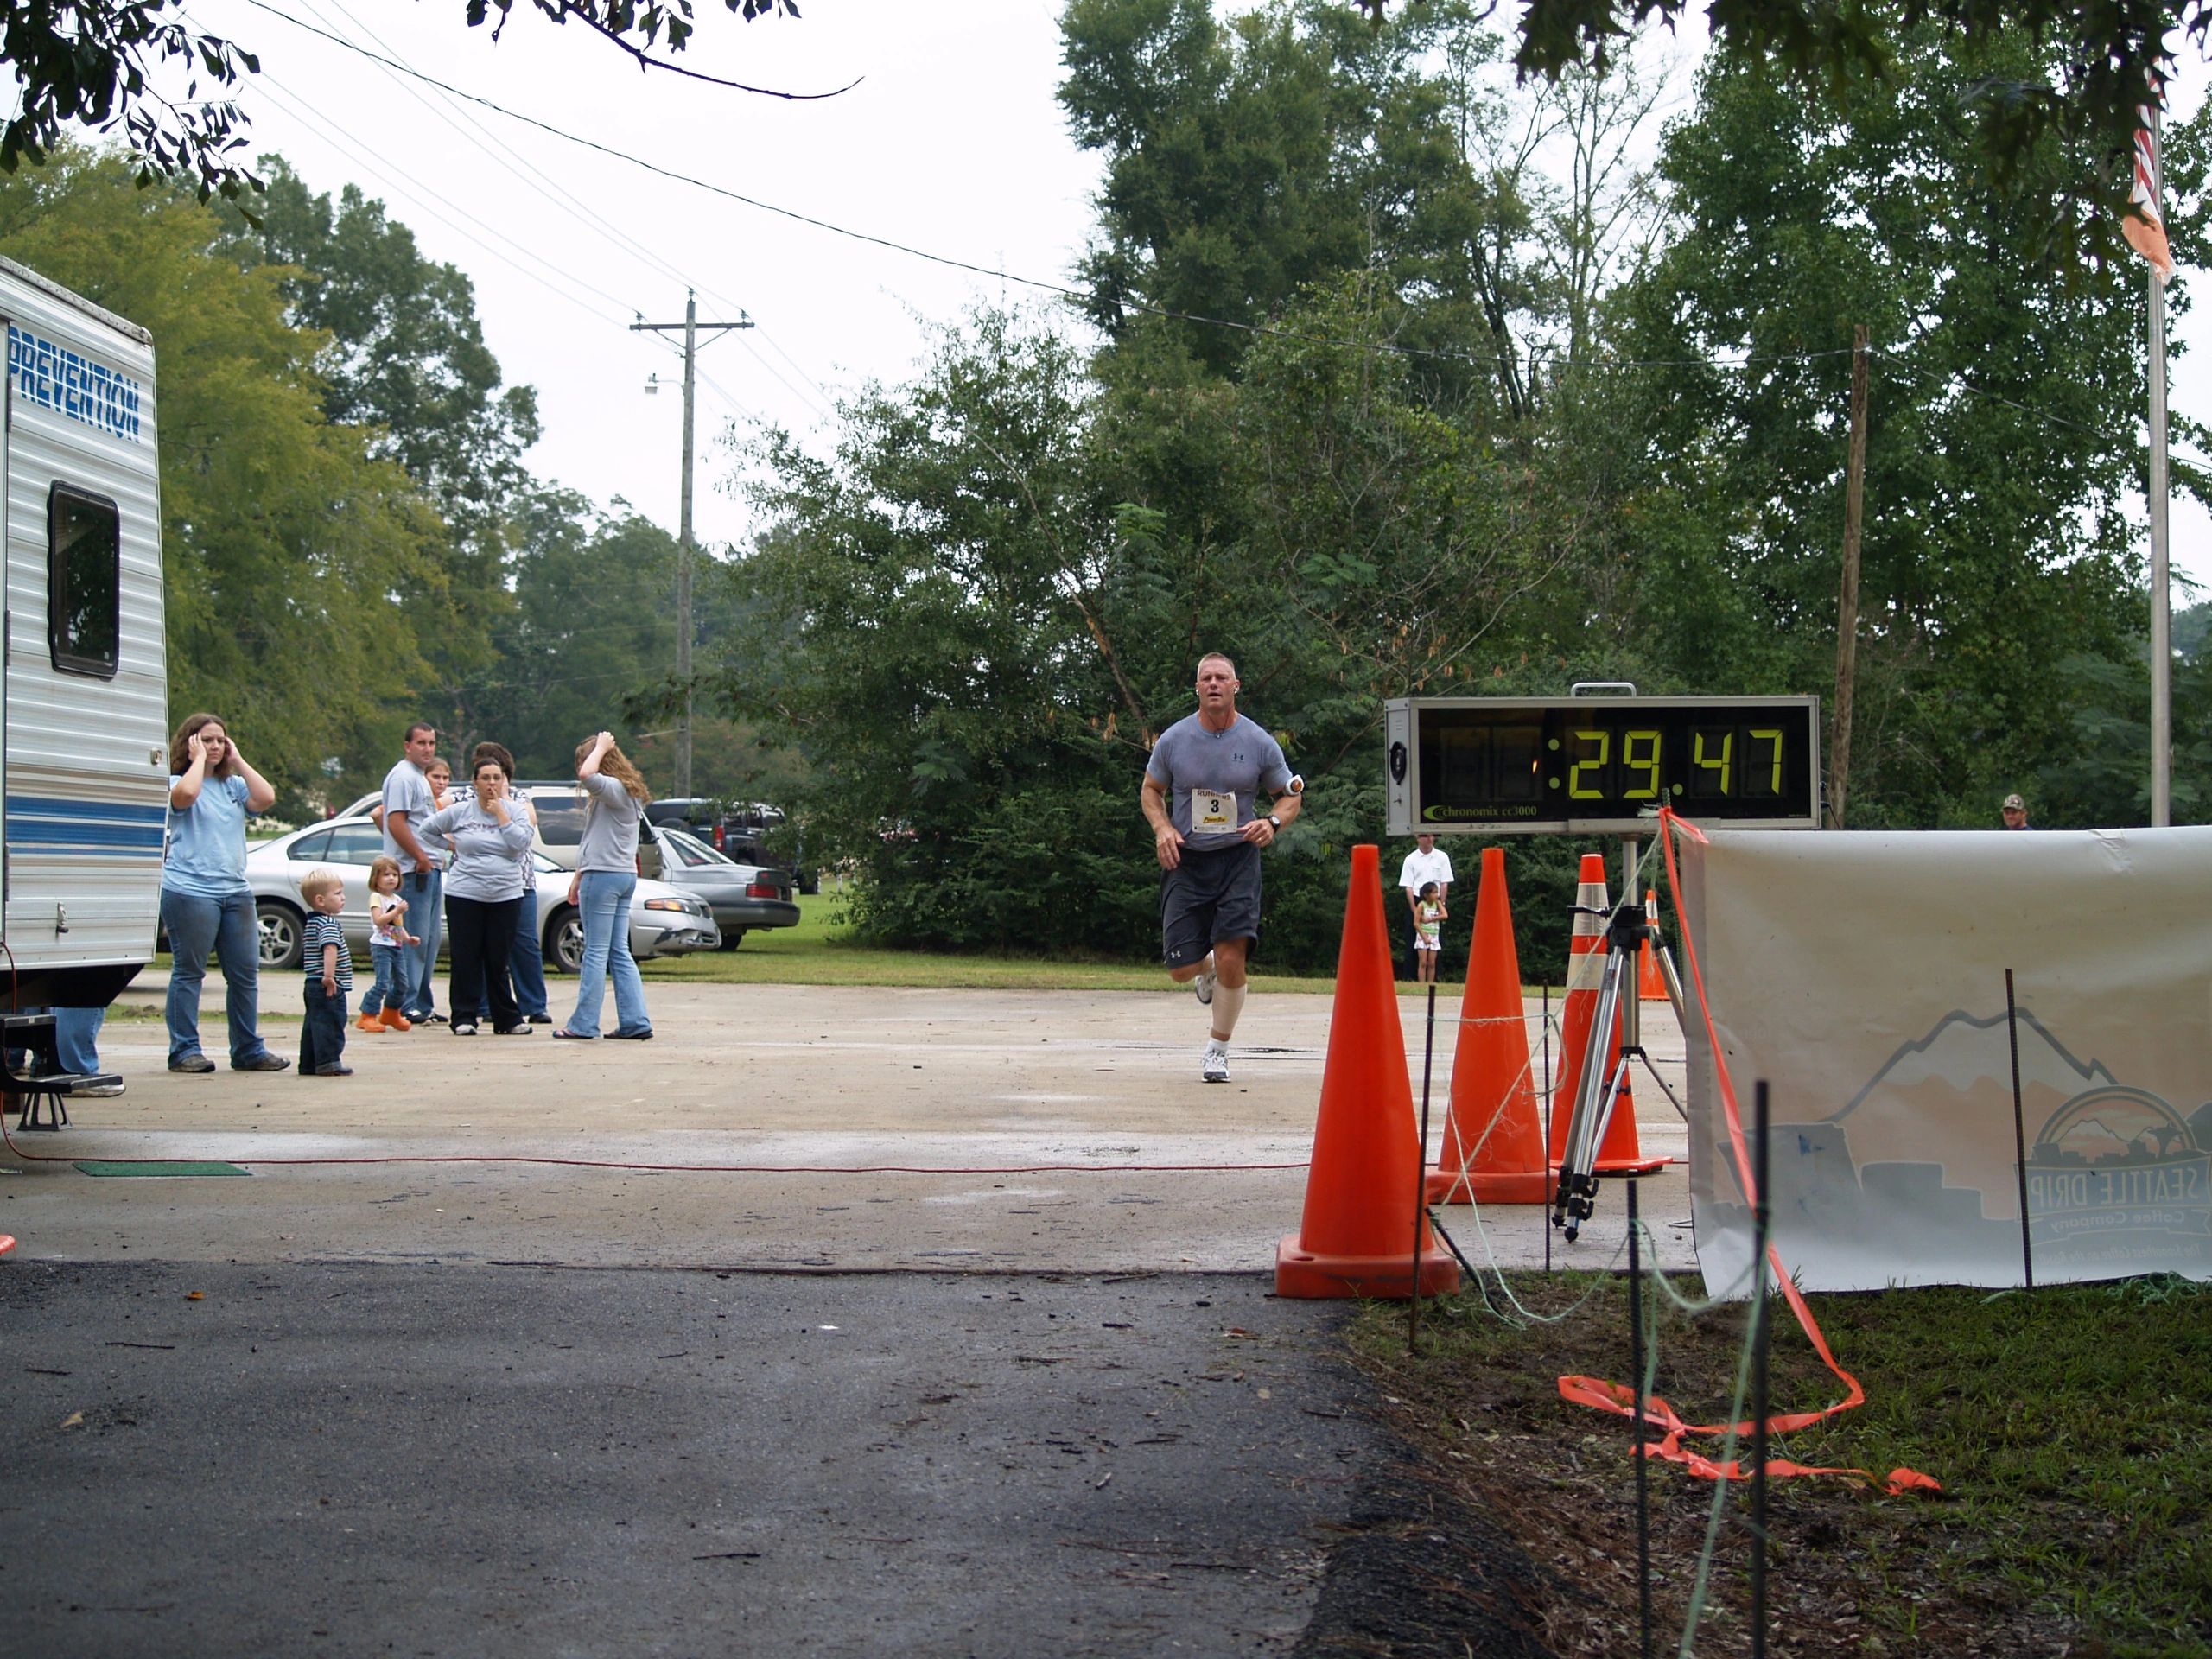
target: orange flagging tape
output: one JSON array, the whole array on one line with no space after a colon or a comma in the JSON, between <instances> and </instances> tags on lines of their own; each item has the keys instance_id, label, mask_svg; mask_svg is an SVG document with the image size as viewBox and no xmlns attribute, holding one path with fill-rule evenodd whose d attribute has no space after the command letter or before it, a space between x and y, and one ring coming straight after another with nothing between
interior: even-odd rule
<instances>
[{"instance_id":1,"label":"orange flagging tape","mask_svg":"<svg viewBox=\"0 0 2212 1659\"><path fill-rule=\"evenodd\" d=\"M1671 830L1707 841L1696 827L1669 809L1660 810L1660 844L1664 855L1676 925L1714 1063L1718 1088L1742 1190L1755 1205L1758 1198L1738 1103L1706 997L1701 971L1682 900ZM1771 1242L1767 1251L1772 1278L1826 1367L1847 1387L1846 1397L1816 1411L1774 1414L1766 1419L1769 1433L1786 1433L1811 1426L1864 1403L1866 1395L1858 1380L1840 1366ZM1713 1479L1747 1479L1751 1472L1737 1461L1717 1462L1681 1445L1683 1435L1751 1434L1755 1423L1695 1426L1682 1421L1665 1402L1655 1395L1645 1402L1644 1422L1662 1431L1662 1438L1644 1446L1645 1454L1681 1464L1694 1475ZM1863 1469L1811 1467L1770 1458L1764 1467L1770 1476L1838 1474L1883 1485L1891 1493L1942 1490L1940 1482L1902 1466L1882 1480ZM1635 1412L1633 1390L1618 1384L1581 1376L1559 1378L1560 1396L1571 1402L1631 1418Z\"/></svg>"},{"instance_id":2,"label":"orange flagging tape","mask_svg":"<svg viewBox=\"0 0 2212 1659\"><path fill-rule=\"evenodd\" d=\"M1684 1434L1709 1435L1728 1433L1727 1427L1693 1426L1683 1421L1664 1399L1654 1395L1644 1402L1644 1422L1662 1431L1662 1440L1645 1442L1645 1454L1682 1464L1692 1474L1712 1479L1746 1479L1752 1471L1736 1460L1715 1461L1680 1445ZM1941 1491L1940 1484L1925 1475L1901 1466L1882 1479L1862 1469L1805 1465L1784 1459L1770 1459L1764 1466L1769 1476L1837 1475L1879 1484L1894 1496L1915 1490ZM1575 1375L1558 1380L1561 1398L1624 1417L1634 1417L1633 1390L1620 1384ZM1777 1414L1768 1419L1770 1433L1805 1427L1845 1408L1840 1404L1819 1412ZM1747 1422L1732 1426L1739 1437L1751 1434L1756 1425Z\"/></svg>"}]
</instances>

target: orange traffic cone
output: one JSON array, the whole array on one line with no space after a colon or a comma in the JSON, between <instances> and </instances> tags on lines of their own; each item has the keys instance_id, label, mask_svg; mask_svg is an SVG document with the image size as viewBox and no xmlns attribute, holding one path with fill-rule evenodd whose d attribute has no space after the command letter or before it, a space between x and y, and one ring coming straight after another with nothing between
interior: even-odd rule
<instances>
[{"instance_id":1,"label":"orange traffic cone","mask_svg":"<svg viewBox=\"0 0 2212 1659\"><path fill-rule=\"evenodd\" d=\"M1428 1175L1425 1195L1428 1203L1542 1204L1553 1197L1545 1131L1532 1077L1517 958L1505 880L1503 849L1488 848L1482 852L1481 878L1452 1080L1451 1102L1439 1166Z\"/></svg>"},{"instance_id":2,"label":"orange traffic cone","mask_svg":"<svg viewBox=\"0 0 2212 1659\"><path fill-rule=\"evenodd\" d=\"M1647 937L1641 948L1639 964L1638 998L1646 1001L1664 1001L1669 1000L1666 986L1660 970L1656 950L1650 938ZM1659 919L1656 889L1648 889L1645 903L1647 921L1656 926Z\"/></svg>"},{"instance_id":3,"label":"orange traffic cone","mask_svg":"<svg viewBox=\"0 0 2212 1659\"><path fill-rule=\"evenodd\" d=\"M1610 909L1601 855L1582 855L1561 1028L1561 1061L1550 1104L1548 1151L1554 1166L1562 1159L1583 1073L1592 1027L1595 1020L1606 957L1603 913ZM1624 1081L1593 1166L1596 1173L1646 1173L1665 1166L1667 1159L1642 1157L1637 1130L1632 1092ZM1602 1052L1611 1052L1618 1041L1618 1010L1612 1042Z\"/></svg>"},{"instance_id":4,"label":"orange traffic cone","mask_svg":"<svg viewBox=\"0 0 2212 1659\"><path fill-rule=\"evenodd\" d=\"M1437 1248L1421 1204L1421 1157L1383 912L1377 847L1360 844L1352 849L1351 876L1316 1132L1300 1230L1278 1244L1276 1294L1305 1298L1404 1297L1413 1294L1417 1244L1420 1294L1444 1294L1458 1287L1460 1274L1452 1256Z\"/></svg>"}]
</instances>

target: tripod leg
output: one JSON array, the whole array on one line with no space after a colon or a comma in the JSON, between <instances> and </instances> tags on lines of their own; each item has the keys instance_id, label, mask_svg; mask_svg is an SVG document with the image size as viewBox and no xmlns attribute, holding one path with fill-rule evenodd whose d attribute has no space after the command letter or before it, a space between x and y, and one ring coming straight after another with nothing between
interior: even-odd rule
<instances>
[{"instance_id":1,"label":"tripod leg","mask_svg":"<svg viewBox=\"0 0 2212 1659\"><path fill-rule=\"evenodd\" d=\"M1633 984L1624 964L1634 962L1632 957L1608 950L1577 1094L1563 1147L1554 1203L1554 1224L1565 1225L1577 1198L1585 1199L1596 1188L1593 1167L1598 1137L1592 1133L1592 1122L1618 1060L1617 1023L1624 984ZM1580 1213L1589 1213L1585 1202Z\"/></svg>"},{"instance_id":2,"label":"tripod leg","mask_svg":"<svg viewBox=\"0 0 2212 1659\"><path fill-rule=\"evenodd\" d=\"M1595 1149L1603 1145L1603 1137L1620 1099L1629 1086L1630 1057L1622 1054L1604 1090L1594 1125L1591 1167L1594 1173ZM1570 1243L1578 1237L1580 1223L1592 1214L1598 1182L1593 1172L1580 1180L1576 1192L1567 1204L1568 1218L1563 1230Z\"/></svg>"},{"instance_id":3,"label":"tripod leg","mask_svg":"<svg viewBox=\"0 0 2212 1659\"><path fill-rule=\"evenodd\" d=\"M1644 1069L1687 1124L1688 1116L1686 1108L1657 1071L1648 1052L1639 1049L1637 1055L1643 1060Z\"/></svg>"},{"instance_id":4,"label":"tripod leg","mask_svg":"<svg viewBox=\"0 0 2212 1659\"><path fill-rule=\"evenodd\" d=\"M1667 992L1679 1022L1688 1030L1688 1019L1684 986L1669 949L1663 942L1657 942L1655 947Z\"/></svg>"}]
</instances>

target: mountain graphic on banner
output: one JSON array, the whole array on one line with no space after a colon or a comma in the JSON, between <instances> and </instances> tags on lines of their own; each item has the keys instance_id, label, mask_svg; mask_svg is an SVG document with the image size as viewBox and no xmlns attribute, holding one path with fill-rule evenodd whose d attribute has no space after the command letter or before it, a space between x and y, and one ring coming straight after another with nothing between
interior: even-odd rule
<instances>
[{"instance_id":1,"label":"mountain graphic on banner","mask_svg":"<svg viewBox=\"0 0 2212 1659\"><path fill-rule=\"evenodd\" d=\"M1874 1165L1916 1165L1940 1167L1943 1186L1979 1194L1985 1217L2018 1216L2011 1033L2002 1011L1985 1017L1954 1009L1923 1037L1901 1046L1852 1100L1827 1121L1849 1126L1851 1149L1863 1180ZM2113 1084L2115 1078L2102 1060L2076 1057L2028 1010L2018 1014L2022 1114L2029 1139L2069 1101L2086 1090Z\"/></svg>"},{"instance_id":2,"label":"mountain graphic on banner","mask_svg":"<svg viewBox=\"0 0 2212 1659\"><path fill-rule=\"evenodd\" d=\"M1900 1046L1859 1093L1827 1121L1842 1122L1885 1090L1920 1090L1936 1086L1967 1094L1993 1084L2003 1090L2008 1119L2012 1082L2011 1037L2004 1013L1981 1018L1954 1009L1924 1037ZM2079 1059L2027 1009L2018 1010L2020 1077L2024 1095L2037 1088L2054 1093L2060 1103L2089 1088L2118 1081L2101 1059Z\"/></svg>"}]
</instances>

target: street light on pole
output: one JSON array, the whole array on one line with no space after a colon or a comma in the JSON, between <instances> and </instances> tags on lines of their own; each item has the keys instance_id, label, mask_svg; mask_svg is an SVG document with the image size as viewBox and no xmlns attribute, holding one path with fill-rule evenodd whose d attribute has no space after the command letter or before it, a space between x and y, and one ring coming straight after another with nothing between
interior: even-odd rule
<instances>
[{"instance_id":1,"label":"street light on pole","mask_svg":"<svg viewBox=\"0 0 2212 1659\"><path fill-rule=\"evenodd\" d=\"M696 292L687 288L686 314L683 323L648 323L641 318L631 326L632 332L672 333L680 329L683 335L683 448L677 579L677 674L682 690L677 747L676 795L688 798L691 792L693 700L691 652L693 644L692 589L693 533L692 527L696 363L698 332L702 329L721 332L753 327L750 316L741 311L740 321L701 323L696 317ZM657 376L647 390L657 391Z\"/></svg>"}]
</instances>

